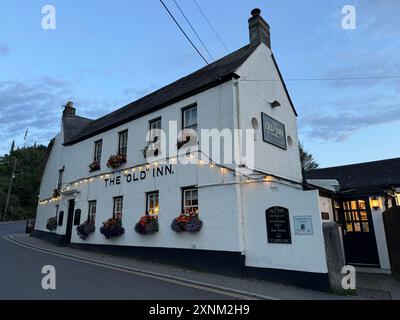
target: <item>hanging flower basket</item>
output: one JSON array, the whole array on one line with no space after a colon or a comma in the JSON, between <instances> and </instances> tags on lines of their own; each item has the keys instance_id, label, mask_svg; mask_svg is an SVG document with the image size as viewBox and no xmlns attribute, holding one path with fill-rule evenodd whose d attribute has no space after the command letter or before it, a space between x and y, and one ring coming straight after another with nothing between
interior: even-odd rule
<instances>
[{"instance_id":1,"label":"hanging flower basket","mask_svg":"<svg viewBox=\"0 0 400 320\"><path fill-rule=\"evenodd\" d=\"M124 234L126 230L122 227L122 223L121 219L116 219L112 218L103 223L103 225L100 229L100 233L104 235L106 239L109 239L114 237L118 237Z\"/></svg>"},{"instance_id":2,"label":"hanging flower basket","mask_svg":"<svg viewBox=\"0 0 400 320\"><path fill-rule=\"evenodd\" d=\"M89 165L90 171L91 172L97 171L101 169L101 166L99 162L95 161L93 163Z\"/></svg>"},{"instance_id":3,"label":"hanging flower basket","mask_svg":"<svg viewBox=\"0 0 400 320\"><path fill-rule=\"evenodd\" d=\"M173 220L171 226L172 230L178 233L183 232L185 232L196 233L200 231L203 225L203 223L199 218L197 213L182 213L179 217Z\"/></svg>"},{"instance_id":4,"label":"hanging flower basket","mask_svg":"<svg viewBox=\"0 0 400 320\"><path fill-rule=\"evenodd\" d=\"M46 229L50 230L48 231L53 231L57 229L57 217L52 217L47 220Z\"/></svg>"},{"instance_id":5,"label":"hanging flower basket","mask_svg":"<svg viewBox=\"0 0 400 320\"><path fill-rule=\"evenodd\" d=\"M135 231L140 234L143 235L147 235L156 233L159 231L158 216L152 215L144 215L136 225L135 227Z\"/></svg>"},{"instance_id":6,"label":"hanging flower basket","mask_svg":"<svg viewBox=\"0 0 400 320\"><path fill-rule=\"evenodd\" d=\"M86 240L90 234L95 232L95 222L93 221L87 221L80 225L76 228L78 236L83 240Z\"/></svg>"},{"instance_id":7,"label":"hanging flower basket","mask_svg":"<svg viewBox=\"0 0 400 320\"><path fill-rule=\"evenodd\" d=\"M113 169L117 169L119 167L123 164L127 162L126 156L122 155L112 155L108 161L107 166L108 167Z\"/></svg>"}]
</instances>

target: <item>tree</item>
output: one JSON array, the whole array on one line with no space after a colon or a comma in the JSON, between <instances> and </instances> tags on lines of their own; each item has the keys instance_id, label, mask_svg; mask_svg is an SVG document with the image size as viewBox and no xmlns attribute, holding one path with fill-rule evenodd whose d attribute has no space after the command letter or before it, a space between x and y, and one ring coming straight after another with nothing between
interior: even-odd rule
<instances>
[{"instance_id":1,"label":"tree","mask_svg":"<svg viewBox=\"0 0 400 320\"><path fill-rule=\"evenodd\" d=\"M319 166L318 162L314 159L313 155L306 150L305 150L304 146L301 142L299 143L300 157L301 163L303 171L304 172L305 172L317 169Z\"/></svg>"},{"instance_id":2,"label":"tree","mask_svg":"<svg viewBox=\"0 0 400 320\"><path fill-rule=\"evenodd\" d=\"M10 204L8 212L7 219L13 220L31 218L35 216L41 179L44 165L44 158L46 151L46 147L40 145L35 147L19 148L5 155L0 157L0 208L1 214L4 210L14 159L17 158L18 162L13 183L10 200Z\"/></svg>"}]
</instances>

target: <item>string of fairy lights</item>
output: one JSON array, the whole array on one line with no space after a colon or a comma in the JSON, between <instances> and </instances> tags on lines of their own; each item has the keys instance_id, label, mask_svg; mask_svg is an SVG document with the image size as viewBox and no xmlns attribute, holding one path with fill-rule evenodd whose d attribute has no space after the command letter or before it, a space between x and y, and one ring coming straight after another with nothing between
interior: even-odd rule
<instances>
[{"instance_id":1,"label":"string of fairy lights","mask_svg":"<svg viewBox=\"0 0 400 320\"><path fill-rule=\"evenodd\" d=\"M104 173L78 179L68 183L59 190L58 194L43 200L39 200L39 205L46 205L50 203L57 202L61 200L63 193L70 191L73 188L77 188L84 185L98 181L98 179L102 180L107 179L117 174L123 173L126 175L141 171L159 167L161 165L173 165L178 163L178 159L185 156L192 159L195 158L195 154L200 154L201 156L197 156L197 165L200 166L207 165L211 168L219 168L222 174L227 174L227 173L244 178L246 183L265 181L263 182L272 182L276 180L274 178L282 179L271 174L267 174L258 170L250 169L251 170L257 171L257 176L251 176L242 172L238 172L237 170L216 162L204 152L200 150L195 151L166 158L161 161L155 161L115 170L108 173Z\"/></svg>"}]
</instances>

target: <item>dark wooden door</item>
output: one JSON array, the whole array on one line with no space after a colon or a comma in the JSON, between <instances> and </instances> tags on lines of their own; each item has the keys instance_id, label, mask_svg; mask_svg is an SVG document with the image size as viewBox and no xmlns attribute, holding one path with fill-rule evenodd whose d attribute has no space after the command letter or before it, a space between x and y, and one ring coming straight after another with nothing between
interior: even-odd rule
<instances>
[{"instance_id":1,"label":"dark wooden door","mask_svg":"<svg viewBox=\"0 0 400 320\"><path fill-rule=\"evenodd\" d=\"M373 223L369 202L367 198L365 199L355 199L347 200L342 203L343 221L344 221L343 232L343 238L346 258L346 262L350 264L372 266L379 266L379 258Z\"/></svg>"},{"instance_id":2,"label":"dark wooden door","mask_svg":"<svg viewBox=\"0 0 400 320\"><path fill-rule=\"evenodd\" d=\"M75 200L69 200L68 203L68 213L66 231L66 244L70 244L71 243L71 239L73 224L74 216L75 204Z\"/></svg>"}]
</instances>

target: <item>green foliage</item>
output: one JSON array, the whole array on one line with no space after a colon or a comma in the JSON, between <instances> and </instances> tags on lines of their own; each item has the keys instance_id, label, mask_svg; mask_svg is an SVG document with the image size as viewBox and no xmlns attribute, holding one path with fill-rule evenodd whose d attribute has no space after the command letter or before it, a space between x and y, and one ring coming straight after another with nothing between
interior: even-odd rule
<instances>
[{"instance_id":1,"label":"green foliage","mask_svg":"<svg viewBox=\"0 0 400 320\"><path fill-rule=\"evenodd\" d=\"M317 169L319 166L318 162L314 159L313 155L306 151L302 143L300 142L299 144L300 156L302 168L305 172Z\"/></svg>"},{"instance_id":2,"label":"green foliage","mask_svg":"<svg viewBox=\"0 0 400 320\"><path fill-rule=\"evenodd\" d=\"M41 145L13 150L10 154L0 157L0 217L4 210L10 181L14 160L17 159L17 164L12 187L9 207L8 211L7 220L15 220L35 217L41 178L44 166L44 159L47 147Z\"/></svg>"}]
</instances>

